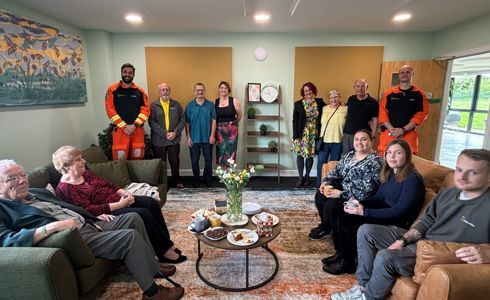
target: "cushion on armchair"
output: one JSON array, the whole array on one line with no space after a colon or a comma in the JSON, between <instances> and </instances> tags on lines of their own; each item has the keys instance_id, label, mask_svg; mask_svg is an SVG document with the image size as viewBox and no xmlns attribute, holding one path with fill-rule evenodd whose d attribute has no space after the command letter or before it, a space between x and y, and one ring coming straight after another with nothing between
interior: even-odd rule
<instances>
[{"instance_id":1,"label":"cushion on armchair","mask_svg":"<svg viewBox=\"0 0 490 300\"><path fill-rule=\"evenodd\" d=\"M95 257L90 249L85 243L82 239L77 229L67 229L52 234L38 243L35 247L58 248L63 250L69 258L75 269L79 269L93 265L95 261Z\"/></svg>"},{"instance_id":2,"label":"cushion on armchair","mask_svg":"<svg viewBox=\"0 0 490 300\"><path fill-rule=\"evenodd\" d=\"M112 161L104 163L87 163L88 169L92 171L97 175L113 183L119 187L123 187L131 183L131 181L127 166L126 165L126 161L118 160L116 161Z\"/></svg>"},{"instance_id":3,"label":"cushion on armchair","mask_svg":"<svg viewBox=\"0 0 490 300\"><path fill-rule=\"evenodd\" d=\"M150 160L127 160L126 163L128 171L132 182L147 183L153 186L158 185L161 168L162 168L161 159L152 159Z\"/></svg>"},{"instance_id":4,"label":"cushion on armchair","mask_svg":"<svg viewBox=\"0 0 490 300\"><path fill-rule=\"evenodd\" d=\"M470 246L477 246L479 245L468 243L463 243L447 242L424 240L420 240L417 244L416 264L414 270L414 274L413 279L416 283L420 284L426 276L426 273L430 266L440 264L467 264L455 256L455 251L460 248ZM482 244L479 246L488 247L488 244Z\"/></svg>"}]
</instances>

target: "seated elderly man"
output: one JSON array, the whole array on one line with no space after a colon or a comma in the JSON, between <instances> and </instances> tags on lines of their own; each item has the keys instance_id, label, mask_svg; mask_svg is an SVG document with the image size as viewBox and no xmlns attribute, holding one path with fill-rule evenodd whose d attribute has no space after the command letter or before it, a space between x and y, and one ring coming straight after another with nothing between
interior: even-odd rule
<instances>
[{"instance_id":1,"label":"seated elderly man","mask_svg":"<svg viewBox=\"0 0 490 300\"><path fill-rule=\"evenodd\" d=\"M167 278L175 273L175 266L160 266L155 259L155 255L141 219L136 213L129 213L117 217L110 215L101 215L97 217L80 208L56 199L51 193L43 189L30 189L27 176L22 167L11 160L0 160L0 244L4 247L29 247L35 245L50 235L61 230L76 228L87 245L91 249L95 256L113 260L122 260L143 291L143 299L178 299L183 296L184 290L180 285L170 288L155 284L154 278Z\"/></svg>"},{"instance_id":2,"label":"seated elderly man","mask_svg":"<svg viewBox=\"0 0 490 300\"><path fill-rule=\"evenodd\" d=\"M472 243L490 243L490 219L488 215L490 208L490 151L482 149L466 149L461 152L457 160L454 177L455 187L447 189L439 193L431 203L422 219L409 230L393 226L386 226L366 224L360 227L357 235L358 255L359 264L357 270L358 284L345 292L332 295L331 299L353 300L358 299L383 299L390 291L397 275L413 276L416 259L416 242L423 239L447 242ZM454 255L462 261L471 264L490 263L490 251L474 246L468 246L457 249Z\"/></svg>"}]
</instances>

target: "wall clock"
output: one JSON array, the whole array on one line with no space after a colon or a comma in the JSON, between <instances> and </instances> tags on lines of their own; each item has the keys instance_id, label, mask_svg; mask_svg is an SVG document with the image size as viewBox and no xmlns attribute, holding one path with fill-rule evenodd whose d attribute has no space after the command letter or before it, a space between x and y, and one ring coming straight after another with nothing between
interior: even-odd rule
<instances>
[{"instance_id":1,"label":"wall clock","mask_svg":"<svg viewBox=\"0 0 490 300\"><path fill-rule=\"evenodd\" d=\"M263 84L262 87L261 93L261 97L264 102L270 103L275 102L279 95L279 85L274 82L270 81Z\"/></svg>"},{"instance_id":2,"label":"wall clock","mask_svg":"<svg viewBox=\"0 0 490 300\"><path fill-rule=\"evenodd\" d=\"M267 57L268 54L266 49L263 47L257 47L254 52L254 56L257 61L264 61Z\"/></svg>"}]
</instances>

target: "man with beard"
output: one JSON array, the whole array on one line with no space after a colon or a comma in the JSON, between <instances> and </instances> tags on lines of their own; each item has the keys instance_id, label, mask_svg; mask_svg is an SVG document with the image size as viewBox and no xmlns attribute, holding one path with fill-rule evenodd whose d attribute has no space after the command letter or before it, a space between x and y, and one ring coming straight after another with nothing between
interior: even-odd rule
<instances>
[{"instance_id":1,"label":"man with beard","mask_svg":"<svg viewBox=\"0 0 490 300\"><path fill-rule=\"evenodd\" d=\"M114 126L112 137L113 137L112 154L114 160L127 159L128 155L132 159L143 159L145 151L143 123L148 119L150 112L150 106L146 92L140 87L133 83L135 69L132 64L127 63L122 65L121 70L121 80L108 88L105 98L105 105L107 114Z\"/></svg>"}]
</instances>

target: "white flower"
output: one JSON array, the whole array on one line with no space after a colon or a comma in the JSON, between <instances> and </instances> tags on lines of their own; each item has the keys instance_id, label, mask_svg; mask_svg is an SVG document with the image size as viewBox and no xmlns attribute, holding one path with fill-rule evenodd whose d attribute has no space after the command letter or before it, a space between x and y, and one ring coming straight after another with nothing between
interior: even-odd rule
<instances>
[{"instance_id":1,"label":"white flower","mask_svg":"<svg viewBox=\"0 0 490 300\"><path fill-rule=\"evenodd\" d=\"M254 166L250 169L250 173L255 173L255 169Z\"/></svg>"},{"instance_id":2,"label":"white flower","mask_svg":"<svg viewBox=\"0 0 490 300\"><path fill-rule=\"evenodd\" d=\"M226 179L230 177L230 174L226 173L223 174L223 179Z\"/></svg>"}]
</instances>

